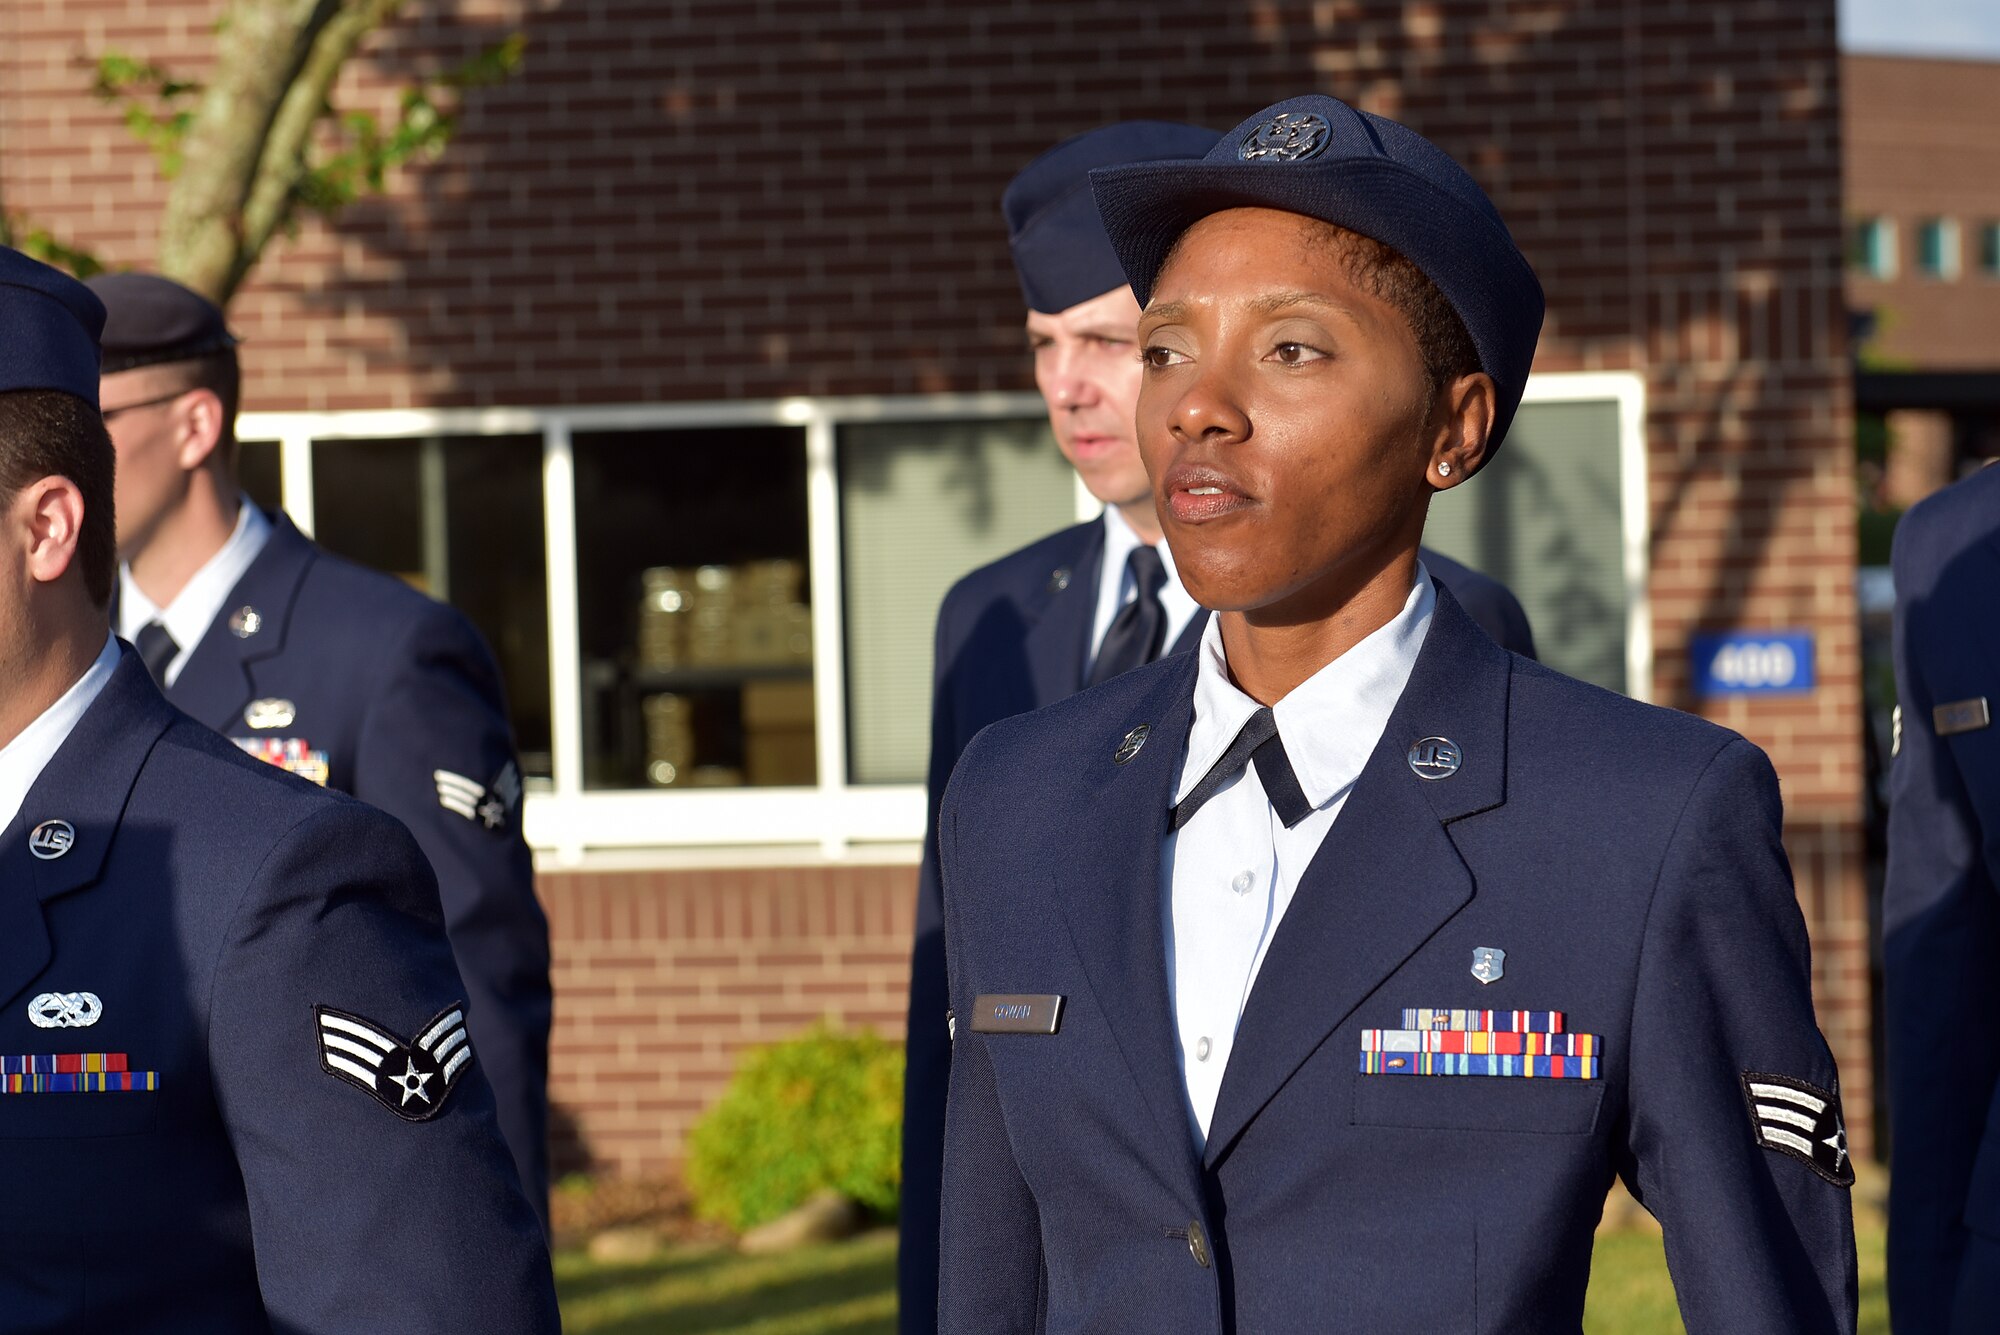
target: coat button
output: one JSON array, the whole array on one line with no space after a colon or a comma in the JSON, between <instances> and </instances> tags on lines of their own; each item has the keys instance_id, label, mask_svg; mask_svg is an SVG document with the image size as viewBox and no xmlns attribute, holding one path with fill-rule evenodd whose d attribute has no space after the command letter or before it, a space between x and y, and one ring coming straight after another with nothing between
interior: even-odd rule
<instances>
[{"instance_id":1,"label":"coat button","mask_svg":"<svg viewBox=\"0 0 2000 1335\"><path fill-rule=\"evenodd\" d=\"M1205 1269L1211 1268L1211 1259L1207 1243L1201 1225L1197 1219L1189 1223L1187 1232L1189 1252L1198 1265Z\"/></svg>"}]
</instances>

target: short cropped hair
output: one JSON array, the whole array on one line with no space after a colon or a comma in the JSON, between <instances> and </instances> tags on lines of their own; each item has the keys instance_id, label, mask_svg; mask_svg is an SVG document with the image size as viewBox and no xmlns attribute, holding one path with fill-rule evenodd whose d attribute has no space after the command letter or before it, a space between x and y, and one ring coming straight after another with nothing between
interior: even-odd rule
<instances>
[{"instance_id":1,"label":"short cropped hair","mask_svg":"<svg viewBox=\"0 0 2000 1335\"><path fill-rule=\"evenodd\" d=\"M1415 264L1388 245L1336 225L1321 223L1342 261L1349 279L1402 314L1410 326L1424 365L1431 400L1456 379L1482 370L1478 352L1461 318L1436 285Z\"/></svg>"},{"instance_id":2,"label":"short cropped hair","mask_svg":"<svg viewBox=\"0 0 2000 1335\"><path fill-rule=\"evenodd\" d=\"M97 405L61 390L35 389L0 392L0 504L9 503L24 488L52 475L67 477L83 495L84 517L77 550L85 587L96 606L108 606L117 569L117 555L114 504L115 451Z\"/></svg>"},{"instance_id":3,"label":"short cropped hair","mask_svg":"<svg viewBox=\"0 0 2000 1335\"><path fill-rule=\"evenodd\" d=\"M239 406L241 377L239 359L235 349L231 346L192 360L170 364L184 376L181 382L185 390L205 389L215 393L221 405L222 421L219 442L226 452L225 456L233 466L236 440L236 422Z\"/></svg>"}]
</instances>

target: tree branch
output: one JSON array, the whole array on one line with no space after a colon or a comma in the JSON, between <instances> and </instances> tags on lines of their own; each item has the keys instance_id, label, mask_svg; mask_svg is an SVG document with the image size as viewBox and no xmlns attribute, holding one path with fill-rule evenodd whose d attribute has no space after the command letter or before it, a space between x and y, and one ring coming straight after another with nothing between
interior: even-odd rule
<instances>
[{"instance_id":1,"label":"tree branch","mask_svg":"<svg viewBox=\"0 0 2000 1335\"><path fill-rule=\"evenodd\" d=\"M233 0L219 30L216 73L205 89L183 149L183 169L170 190L162 225L158 264L162 272L224 305L248 269L244 211L260 173L272 127L323 31L341 12L381 0Z\"/></svg>"}]
</instances>

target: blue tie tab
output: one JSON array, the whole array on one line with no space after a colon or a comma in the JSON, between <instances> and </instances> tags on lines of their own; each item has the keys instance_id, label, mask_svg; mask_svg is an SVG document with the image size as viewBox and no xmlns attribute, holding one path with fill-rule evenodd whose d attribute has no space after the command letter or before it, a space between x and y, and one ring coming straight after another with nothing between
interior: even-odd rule
<instances>
[{"instance_id":1,"label":"blue tie tab","mask_svg":"<svg viewBox=\"0 0 2000 1335\"><path fill-rule=\"evenodd\" d=\"M1359 1073L1376 1075L1489 1076L1589 1080L1601 1078L1602 1044L1601 1036L1568 1032L1563 1012L1420 1009L1404 1009L1402 1029L1370 1029L1362 1031Z\"/></svg>"}]
</instances>

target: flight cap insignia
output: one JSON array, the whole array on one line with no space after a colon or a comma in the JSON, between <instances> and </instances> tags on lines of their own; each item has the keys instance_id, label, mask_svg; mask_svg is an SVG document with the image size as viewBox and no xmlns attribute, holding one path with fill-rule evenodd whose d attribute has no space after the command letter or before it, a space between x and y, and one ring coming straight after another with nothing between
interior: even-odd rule
<instances>
[{"instance_id":1,"label":"flight cap insignia","mask_svg":"<svg viewBox=\"0 0 2000 1335\"><path fill-rule=\"evenodd\" d=\"M1236 154L1240 161L1289 163L1311 159L1324 151L1331 139L1331 128L1326 119L1314 113L1286 112L1271 117L1244 139Z\"/></svg>"},{"instance_id":2,"label":"flight cap insignia","mask_svg":"<svg viewBox=\"0 0 2000 1335\"><path fill-rule=\"evenodd\" d=\"M1446 737L1426 737L1412 745L1408 753L1408 762L1411 769L1418 777L1427 780L1445 779L1458 772L1463 760L1462 753L1456 744Z\"/></svg>"},{"instance_id":3,"label":"flight cap insignia","mask_svg":"<svg viewBox=\"0 0 2000 1335\"><path fill-rule=\"evenodd\" d=\"M45 821L35 827L29 835L30 850L37 859L50 860L62 857L73 847L76 837L74 827L66 821L58 820Z\"/></svg>"},{"instance_id":4,"label":"flight cap insignia","mask_svg":"<svg viewBox=\"0 0 2000 1335\"><path fill-rule=\"evenodd\" d=\"M1471 974L1482 984L1491 984L1504 976L1506 951L1500 948L1488 947L1474 947Z\"/></svg>"},{"instance_id":5,"label":"flight cap insignia","mask_svg":"<svg viewBox=\"0 0 2000 1335\"><path fill-rule=\"evenodd\" d=\"M255 729L289 728L294 722L297 714L296 705L288 699L276 698L266 698L253 701L246 707L243 718L246 726Z\"/></svg>"},{"instance_id":6,"label":"flight cap insignia","mask_svg":"<svg viewBox=\"0 0 2000 1335\"><path fill-rule=\"evenodd\" d=\"M101 1017L103 1008L101 1000L96 994L88 992L55 993L46 992L36 996L29 1004L28 1013L31 1023L38 1028L80 1028L94 1025Z\"/></svg>"},{"instance_id":7,"label":"flight cap insignia","mask_svg":"<svg viewBox=\"0 0 2000 1335\"><path fill-rule=\"evenodd\" d=\"M465 1023L463 1002L453 1004L424 1024L415 1039L406 1041L362 1016L322 1005L316 1007L319 1055L323 1071L365 1091L396 1115L410 1121L424 1121L436 1116L472 1061L473 1053Z\"/></svg>"},{"instance_id":8,"label":"flight cap insignia","mask_svg":"<svg viewBox=\"0 0 2000 1335\"><path fill-rule=\"evenodd\" d=\"M1854 1176L1838 1094L1787 1076L1747 1071L1741 1074L1741 1085L1758 1145L1799 1160L1828 1182L1844 1187L1852 1185Z\"/></svg>"}]
</instances>

